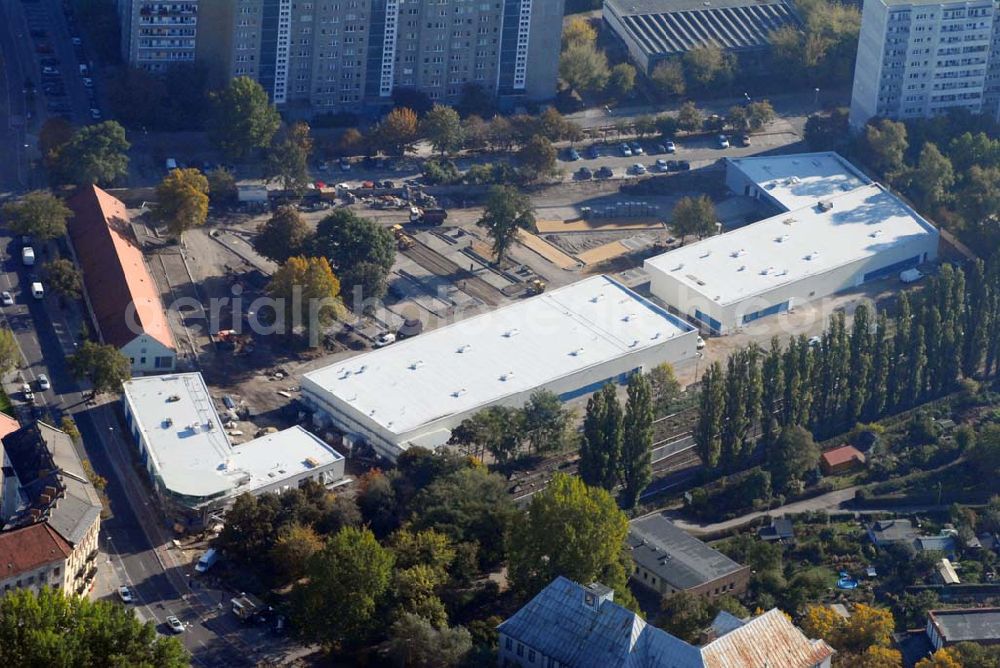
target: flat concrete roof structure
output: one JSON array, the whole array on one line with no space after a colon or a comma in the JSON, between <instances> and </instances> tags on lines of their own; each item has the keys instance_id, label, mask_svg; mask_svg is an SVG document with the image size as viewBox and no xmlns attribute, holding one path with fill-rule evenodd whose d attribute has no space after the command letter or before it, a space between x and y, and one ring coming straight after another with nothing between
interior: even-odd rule
<instances>
[{"instance_id":1,"label":"flat concrete roof structure","mask_svg":"<svg viewBox=\"0 0 1000 668\"><path fill-rule=\"evenodd\" d=\"M986 645L1000 644L1000 608L977 608L928 611L927 633L935 649L962 642L973 642Z\"/></svg>"},{"instance_id":2,"label":"flat concrete roof structure","mask_svg":"<svg viewBox=\"0 0 1000 668\"><path fill-rule=\"evenodd\" d=\"M306 478L316 478L325 483L343 477L344 458L330 446L300 426L265 435L242 444L231 444L205 382L200 372L131 379L123 384L123 403L128 424L139 447L142 459L161 492L184 505L195 507L248 492L255 494L279 489ZM320 475L332 471L334 476Z\"/></svg>"},{"instance_id":3,"label":"flat concrete roof structure","mask_svg":"<svg viewBox=\"0 0 1000 668\"><path fill-rule=\"evenodd\" d=\"M472 413L493 404L520 405L537 389L549 389L565 399L593 390L632 371L664 362L674 363L695 357L696 333L691 326L606 276L596 276L479 316L473 317L303 375L303 400L317 411L316 419L369 442L381 455L393 458L410 444L435 447L449 441L451 429Z\"/></svg>"},{"instance_id":4,"label":"flat concrete roof structure","mask_svg":"<svg viewBox=\"0 0 1000 668\"><path fill-rule=\"evenodd\" d=\"M764 201L784 212L738 229L690 244L647 260L644 265L652 273L651 291L673 307L719 333L730 331L763 317L871 280L887 276L937 257L938 231L904 202L878 184L870 182L864 175L836 153L809 154L727 160L727 184L734 193Z\"/></svg>"}]
</instances>

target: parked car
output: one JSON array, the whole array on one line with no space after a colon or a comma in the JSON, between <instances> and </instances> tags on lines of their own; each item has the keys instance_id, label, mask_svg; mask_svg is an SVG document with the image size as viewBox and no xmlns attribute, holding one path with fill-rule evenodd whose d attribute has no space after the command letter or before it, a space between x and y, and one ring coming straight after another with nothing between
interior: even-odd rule
<instances>
[{"instance_id":1,"label":"parked car","mask_svg":"<svg viewBox=\"0 0 1000 668\"><path fill-rule=\"evenodd\" d=\"M82 80L84 87L88 88L92 88L93 86L93 79L89 77L83 77Z\"/></svg>"},{"instance_id":2,"label":"parked car","mask_svg":"<svg viewBox=\"0 0 1000 668\"><path fill-rule=\"evenodd\" d=\"M750 145L750 134L742 134L739 138L740 147L741 146L745 147Z\"/></svg>"},{"instance_id":3,"label":"parked car","mask_svg":"<svg viewBox=\"0 0 1000 668\"><path fill-rule=\"evenodd\" d=\"M46 41L42 41L37 43L35 47L35 51L40 54L49 54L53 53L53 49L52 44Z\"/></svg>"},{"instance_id":4,"label":"parked car","mask_svg":"<svg viewBox=\"0 0 1000 668\"><path fill-rule=\"evenodd\" d=\"M600 157L600 148L596 145L591 145L587 151L587 155L588 159L596 159Z\"/></svg>"},{"instance_id":5,"label":"parked car","mask_svg":"<svg viewBox=\"0 0 1000 668\"><path fill-rule=\"evenodd\" d=\"M340 159L339 164L340 171L347 172L351 170L351 164L349 159L345 157Z\"/></svg>"},{"instance_id":6,"label":"parked car","mask_svg":"<svg viewBox=\"0 0 1000 668\"><path fill-rule=\"evenodd\" d=\"M576 173L576 178L580 180L589 180L593 178L593 173L590 169L586 167L581 167Z\"/></svg>"},{"instance_id":7,"label":"parked car","mask_svg":"<svg viewBox=\"0 0 1000 668\"><path fill-rule=\"evenodd\" d=\"M21 391L24 402L33 403L34 399L34 394L29 383L23 383L21 387Z\"/></svg>"},{"instance_id":8,"label":"parked car","mask_svg":"<svg viewBox=\"0 0 1000 668\"><path fill-rule=\"evenodd\" d=\"M74 46L82 46L82 40L79 36L75 36L71 38L71 41Z\"/></svg>"},{"instance_id":9,"label":"parked car","mask_svg":"<svg viewBox=\"0 0 1000 668\"><path fill-rule=\"evenodd\" d=\"M90 111L91 118L94 120L99 120L102 118L102 114L100 110L96 108L91 108Z\"/></svg>"},{"instance_id":10,"label":"parked car","mask_svg":"<svg viewBox=\"0 0 1000 668\"><path fill-rule=\"evenodd\" d=\"M813 336L808 339L808 346L815 347L820 345L822 341L822 337L818 336Z\"/></svg>"},{"instance_id":11,"label":"parked car","mask_svg":"<svg viewBox=\"0 0 1000 668\"><path fill-rule=\"evenodd\" d=\"M622 143L620 146L620 151L623 157L632 157L632 151L630 147L627 143Z\"/></svg>"},{"instance_id":12,"label":"parked car","mask_svg":"<svg viewBox=\"0 0 1000 668\"><path fill-rule=\"evenodd\" d=\"M37 379L38 385L40 391L46 391L50 389L51 385L49 380L45 374L40 374Z\"/></svg>"},{"instance_id":13,"label":"parked car","mask_svg":"<svg viewBox=\"0 0 1000 668\"><path fill-rule=\"evenodd\" d=\"M663 173L670 171L668 165L667 161L663 159L657 159L654 166L654 170L658 172Z\"/></svg>"},{"instance_id":14,"label":"parked car","mask_svg":"<svg viewBox=\"0 0 1000 668\"><path fill-rule=\"evenodd\" d=\"M717 138L718 144L720 149L726 149L730 147L729 138L724 134L720 134Z\"/></svg>"},{"instance_id":15,"label":"parked car","mask_svg":"<svg viewBox=\"0 0 1000 668\"><path fill-rule=\"evenodd\" d=\"M691 169L690 162L686 160L678 161L678 171L687 171Z\"/></svg>"},{"instance_id":16,"label":"parked car","mask_svg":"<svg viewBox=\"0 0 1000 668\"><path fill-rule=\"evenodd\" d=\"M0 295L0 300L3 306L10 306L14 305L14 299L9 291L3 291Z\"/></svg>"},{"instance_id":17,"label":"parked car","mask_svg":"<svg viewBox=\"0 0 1000 668\"><path fill-rule=\"evenodd\" d=\"M186 629L183 623L175 616L171 615L166 618L166 622L169 628L176 634L184 633Z\"/></svg>"},{"instance_id":18,"label":"parked car","mask_svg":"<svg viewBox=\"0 0 1000 668\"><path fill-rule=\"evenodd\" d=\"M676 144L672 141L667 141L664 145L666 153L676 153Z\"/></svg>"},{"instance_id":19,"label":"parked car","mask_svg":"<svg viewBox=\"0 0 1000 668\"><path fill-rule=\"evenodd\" d=\"M581 159L579 152L574 148L570 148L567 153L567 159L570 161L577 161Z\"/></svg>"},{"instance_id":20,"label":"parked car","mask_svg":"<svg viewBox=\"0 0 1000 668\"><path fill-rule=\"evenodd\" d=\"M702 336L698 336L696 342L696 347L699 351L700 350L706 347L706 343Z\"/></svg>"},{"instance_id":21,"label":"parked car","mask_svg":"<svg viewBox=\"0 0 1000 668\"><path fill-rule=\"evenodd\" d=\"M42 75L59 75L59 69L53 66L44 66L42 69Z\"/></svg>"},{"instance_id":22,"label":"parked car","mask_svg":"<svg viewBox=\"0 0 1000 668\"><path fill-rule=\"evenodd\" d=\"M597 178L610 178L614 176L614 172L610 167L606 166L602 166L595 174Z\"/></svg>"},{"instance_id":23,"label":"parked car","mask_svg":"<svg viewBox=\"0 0 1000 668\"><path fill-rule=\"evenodd\" d=\"M630 171L635 175L641 175L646 174L647 170L646 170L645 166L640 163L636 163L632 165L632 166Z\"/></svg>"},{"instance_id":24,"label":"parked car","mask_svg":"<svg viewBox=\"0 0 1000 668\"><path fill-rule=\"evenodd\" d=\"M643 155L644 151L642 147L639 142L631 142L630 147L633 155Z\"/></svg>"},{"instance_id":25,"label":"parked car","mask_svg":"<svg viewBox=\"0 0 1000 668\"><path fill-rule=\"evenodd\" d=\"M679 162L675 160L670 160L666 162L667 171L672 172L680 171Z\"/></svg>"},{"instance_id":26,"label":"parked car","mask_svg":"<svg viewBox=\"0 0 1000 668\"><path fill-rule=\"evenodd\" d=\"M134 597L128 586L121 586L118 590L118 595L124 604L128 604L134 602Z\"/></svg>"},{"instance_id":27,"label":"parked car","mask_svg":"<svg viewBox=\"0 0 1000 668\"><path fill-rule=\"evenodd\" d=\"M395 342L396 340L396 335L391 332L385 332L377 337L374 342L374 347L379 348L387 346Z\"/></svg>"},{"instance_id":28,"label":"parked car","mask_svg":"<svg viewBox=\"0 0 1000 668\"><path fill-rule=\"evenodd\" d=\"M920 280L924 277L924 274L917 269L912 268L902 271L899 275L900 281L907 284L916 282Z\"/></svg>"}]
</instances>

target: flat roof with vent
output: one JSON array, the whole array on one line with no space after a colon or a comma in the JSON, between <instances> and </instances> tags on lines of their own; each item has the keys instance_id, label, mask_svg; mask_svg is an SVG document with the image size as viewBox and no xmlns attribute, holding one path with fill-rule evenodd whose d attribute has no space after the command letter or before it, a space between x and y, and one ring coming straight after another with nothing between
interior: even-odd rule
<instances>
[{"instance_id":1,"label":"flat roof with vent","mask_svg":"<svg viewBox=\"0 0 1000 668\"><path fill-rule=\"evenodd\" d=\"M339 460L342 456L316 436L298 426L265 435L242 444L231 444L208 388L200 372L133 378L123 384L123 397L132 418L132 426L140 432L149 460L165 489L192 500L209 499L250 491Z\"/></svg>"},{"instance_id":2,"label":"flat roof with vent","mask_svg":"<svg viewBox=\"0 0 1000 668\"><path fill-rule=\"evenodd\" d=\"M325 400L328 394L392 434L406 434L434 421L494 404L508 396L526 393L565 377L688 334L695 336L691 326L606 276L597 276L419 335L305 374L302 383L303 393Z\"/></svg>"},{"instance_id":3,"label":"flat roof with vent","mask_svg":"<svg viewBox=\"0 0 1000 668\"><path fill-rule=\"evenodd\" d=\"M708 300L720 305L733 304L784 285L833 270L913 241L918 237L937 236L937 230L901 200L878 184L870 182L838 155L831 153L729 160L727 168L739 170L790 210L758 222L678 248L645 261L646 267L669 276ZM803 171L797 182L789 182L797 168Z\"/></svg>"}]
</instances>

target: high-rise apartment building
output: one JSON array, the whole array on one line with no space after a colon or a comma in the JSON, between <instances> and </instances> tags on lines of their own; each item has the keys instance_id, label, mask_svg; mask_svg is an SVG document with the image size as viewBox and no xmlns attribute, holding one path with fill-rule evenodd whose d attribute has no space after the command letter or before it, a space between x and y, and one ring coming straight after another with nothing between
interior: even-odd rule
<instances>
[{"instance_id":1,"label":"high-rise apartment building","mask_svg":"<svg viewBox=\"0 0 1000 668\"><path fill-rule=\"evenodd\" d=\"M437 101L454 103L467 83L476 83L508 105L550 99L555 96L564 0L334 0L307 2L288 0L206 0L183 3L122 1L120 5L127 55L131 64L160 70L166 64L195 58L206 63L217 79L248 75L260 82L276 104L312 107L315 111L358 111L388 104L395 89L415 89ZM191 17L182 35L169 32L175 25L165 19ZM183 38L185 47L166 48ZM162 39L170 43L157 50L153 46ZM193 10L188 14L180 14L183 7Z\"/></svg>"},{"instance_id":2,"label":"high-rise apartment building","mask_svg":"<svg viewBox=\"0 0 1000 668\"><path fill-rule=\"evenodd\" d=\"M851 126L860 127L874 116L898 119L929 117L956 108L996 115L1000 109L1000 24L997 0L864 0L850 115Z\"/></svg>"},{"instance_id":3,"label":"high-rise apartment building","mask_svg":"<svg viewBox=\"0 0 1000 668\"><path fill-rule=\"evenodd\" d=\"M173 64L195 62L197 46L199 0L191 0L172 2L159 2L140 0L118 0L118 10L121 21L122 46L124 58L133 65L154 71L160 71Z\"/></svg>"}]
</instances>

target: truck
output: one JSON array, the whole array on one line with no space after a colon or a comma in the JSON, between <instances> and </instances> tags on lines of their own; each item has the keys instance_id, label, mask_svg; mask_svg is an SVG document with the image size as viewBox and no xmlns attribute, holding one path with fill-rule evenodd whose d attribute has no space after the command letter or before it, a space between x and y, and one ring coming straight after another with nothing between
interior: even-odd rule
<instances>
[{"instance_id":1,"label":"truck","mask_svg":"<svg viewBox=\"0 0 1000 668\"><path fill-rule=\"evenodd\" d=\"M430 208L424 209L417 206L410 206L410 222L431 225L442 225L447 218L448 214L446 210L442 208Z\"/></svg>"},{"instance_id":2,"label":"truck","mask_svg":"<svg viewBox=\"0 0 1000 668\"><path fill-rule=\"evenodd\" d=\"M243 622L248 622L252 621L259 615L266 611L267 607L260 599L253 595L244 592L237 597L231 598L232 609L233 613Z\"/></svg>"},{"instance_id":3,"label":"truck","mask_svg":"<svg viewBox=\"0 0 1000 668\"><path fill-rule=\"evenodd\" d=\"M195 567L195 571L198 573L205 573L218 561L219 555L217 548L211 548L205 552L199 560Z\"/></svg>"},{"instance_id":4,"label":"truck","mask_svg":"<svg viewBox=\"0 0 1000 668\"><path fill-rule=\"evenodd\" d=\"M391 230L397 242L398 248L401 250L405 250L413 247L415 243L414 239L410 235L406 233L402 225L396 224L392 226Z\"/></svg>"},{"instance_id":5,"label":"truck","mask_svg":"<svg viewBox=\"0 0 1000 668\"><path fill-rule=\"evenodd\" d=\"M25 266L31 266L35 264L35 254L33 248L29 246L25 246L22 250L22 261Z\"/></svg>"}]
</instances>

